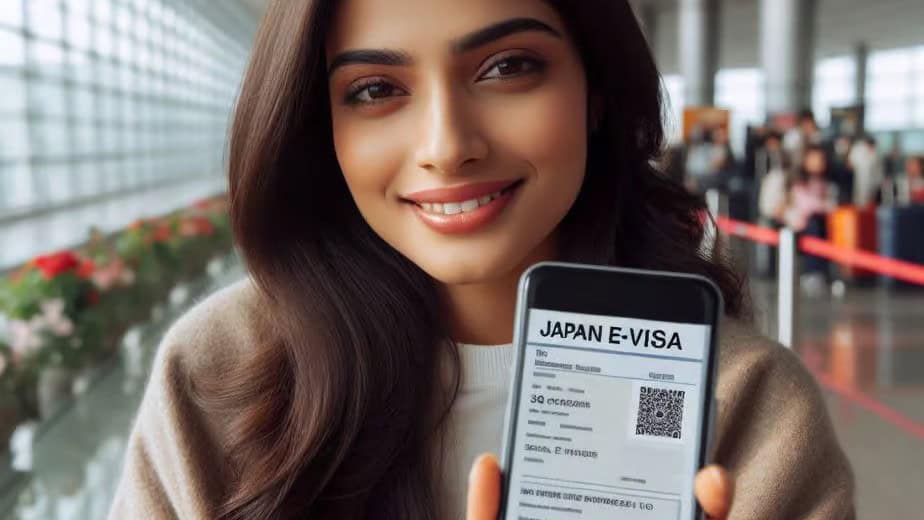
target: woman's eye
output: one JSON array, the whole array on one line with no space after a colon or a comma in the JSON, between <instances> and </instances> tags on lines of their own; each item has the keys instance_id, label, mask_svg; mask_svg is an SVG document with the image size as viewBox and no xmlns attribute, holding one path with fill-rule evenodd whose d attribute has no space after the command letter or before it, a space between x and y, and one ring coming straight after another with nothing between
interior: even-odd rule
<instances>
[{"instance_id":1,"label":"woman's eye","mask_svg":"<svg viewBox=\"0 0 924 520\"><path fill-rule=\"evenodd\" d=\"M482 79L505 79L536 71L542 69L543 63L535 59L523 56L510 57L503 58L495 62L493 66L480 78Z\"/></svg>"},{"instance_id":2,"label":"woman's eye","mask_svg":"<svg viewBox=\"0 0 924 520\"><path fill-rule=\"evenodd\" d=\"M347 104L355 105L366 104L373 104L386 99L394 95L400 95L402 91L398 88L386 82L380 81L373 82L362 84L350 90L347 95L345 100Z\"/></svg>"}]
</instances>

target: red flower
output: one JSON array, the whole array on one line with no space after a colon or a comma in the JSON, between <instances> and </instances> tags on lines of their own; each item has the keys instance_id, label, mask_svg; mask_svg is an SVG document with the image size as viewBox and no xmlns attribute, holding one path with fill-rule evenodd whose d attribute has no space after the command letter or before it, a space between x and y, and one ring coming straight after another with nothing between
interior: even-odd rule
<instances>
[{"instance_id":1,"label":"red flower","mask_svg":"<svg viewBox=\"0 0 924 520\"><path fill-rule=\"evenodd\" d=\"M95 265L93 261L88 259L84 259L81 263L78 270L78 275L82 278L87 278L91 277L95 270Z\"/></svg>"},{"instance_id":2,"label":"red flower","mask_svg":"<svg viewBox=\"0 0 924 520\"><path fill-rule=\"evenodd\" d=\"M214 231L214 226L208 218L202 217L190 217L185 219L180 223L179 232L182 237L191 237L205 235L211 235Z\"/></svg>"},{"instance_id":3,"label":"red flower","mask_svg":"<svg viewBox=\"0 0 924 520\"><path fill-rule=\"evenodd\" d=\"M52 278L58 275L72 270L76 268L80 265L80 261L72 251L63 251L53 254L39 257L35 259L35 265L43 274L47 278Z\"/></svg>"},{"instance_id":4,"label":"red flower","mask_svg":"<svg viewBox=\"0 0 924 520\"><path fill-rule=\"evenodd\" d=\"M98 304L100 300L100 294L96 291L90 291L87 295L87 299L88 303L92 306Z\"/></svg>"},{"instance_id":5,"label":"red flower","mask_svg":"<svg viewBox=\"0 0 924 520\"><path fill-rule=\"evenodd\" d=\"M169 240L171 235L170 225L165 223L157 227L154 233L153 238L155 242L165 242Z\"/></svg>"}]
</instances>

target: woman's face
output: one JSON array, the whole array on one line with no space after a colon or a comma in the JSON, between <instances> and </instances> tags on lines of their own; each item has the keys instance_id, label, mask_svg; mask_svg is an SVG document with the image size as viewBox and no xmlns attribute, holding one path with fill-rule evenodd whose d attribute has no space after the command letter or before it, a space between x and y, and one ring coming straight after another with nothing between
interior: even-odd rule
<instances>
[{"instance_id":1,"label":"woman's face","mask_svg":"<svg viewBox=\"0 0 924 520\"><path fill-rule=\"evenodd\" d=\"M549 257L554 250L554 230L576 200L585 172L587 133L587 88L580 56L556 11L540 0L346 0L341 3L326 45L335 153L358 209L375 233L433 277L446 284L481 282L504 276L528 261Z\"/></svg>"},{"instance_id":2,"label":"woman's face","mask_svg":"<svg viewBox=\"0 0 924 520\"><path fill-rule=\"evenodd\" d=\"M826 174L827 166L827 159L823 151L815 150L811 150L806 153L803 164L806 171L811 177L822 177Z\"/></svg>"}]
</instances>

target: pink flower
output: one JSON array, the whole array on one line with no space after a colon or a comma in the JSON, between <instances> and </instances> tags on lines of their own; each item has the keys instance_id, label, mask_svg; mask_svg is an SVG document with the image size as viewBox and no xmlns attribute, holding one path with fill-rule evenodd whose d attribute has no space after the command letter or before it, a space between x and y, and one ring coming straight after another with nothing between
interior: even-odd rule
<instances>
[{"instance_id":1,"label":"pink flower","mask_svg":"<svg viewBox=\"0 0 924 520\"><path fill-rule=\"evenodd\" d=\"M68 336L72 334L74 330L74 323L63 313L65 305L62 299L53 299L43 302L41 305L42 311L43 325L53 332L56 336L63 337Z\"/></svg>"},{"instance_id":2,"label":"pink flower","mask_svg":"<svg viewBox=\"0 0 924 520\"><path fill-rule=\"evenodd\" d=\"M100 268L93 274L92 279L95 286L102 291L107 291L117 284L125 285L129 285L134 282L134 274L131 270L126 268L124 263L120 260L116 260Z\"/></svg>"},{"instance_id":3,"label":"pink flower","mask_svg":"<svg viewBox=\"0 0 924 520\"><path fill-rule=\"evenodd\" d=\"M37 333L34 323L27 322L20 320L11 320L9 326L11 346L14 362L33 352L41 347L41 339Z\"/></svg>"},{"instance_id":4,"label":"pink flower","mask_svg":"<svg viewBox=\"0 0 924 520\"><path fill-rule=\"evenodd\" d=\"M46 321L49 322L60 320L63 315L65 305L63 300L59 298L54 298L56 299L47 300L41 303L42 314Z\"/></svg>"}]
</instances>

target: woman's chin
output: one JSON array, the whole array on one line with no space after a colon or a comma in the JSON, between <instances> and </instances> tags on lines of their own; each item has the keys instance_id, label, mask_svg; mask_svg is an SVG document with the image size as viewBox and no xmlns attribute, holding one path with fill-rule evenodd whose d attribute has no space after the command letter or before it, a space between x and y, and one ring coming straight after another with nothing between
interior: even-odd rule
<instances>
[{"instance_id":1,"label":"woman's chin","mask_svg":"<svg viewBox=\"0 0 924 520\"><path fill-rule=\"evenodd\" d=\"M422 260L422 259L414 261L437 282L446 285L466 285L492 282L514 275L518 277L520 273L514 273L518 265L516 256L512 261L508 258L499 258L495 259L484 256L473 256L469 258L446 258Z\"/></svg>"}]
</instances>

